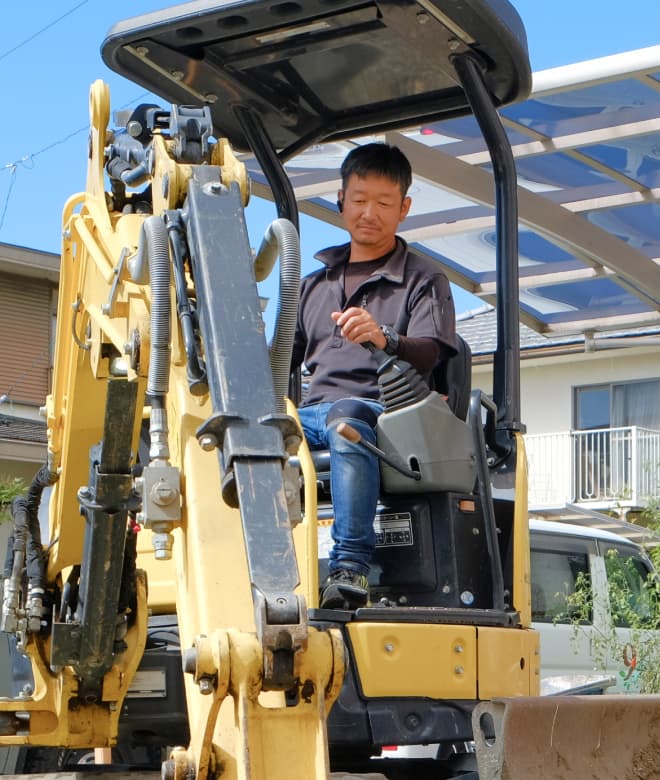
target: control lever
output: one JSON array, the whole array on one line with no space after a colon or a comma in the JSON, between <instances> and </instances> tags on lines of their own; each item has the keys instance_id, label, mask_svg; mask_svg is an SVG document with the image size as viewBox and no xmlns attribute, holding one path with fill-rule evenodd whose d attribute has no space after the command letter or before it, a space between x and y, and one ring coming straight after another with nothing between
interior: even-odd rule
<instances>
[{"instance_id":1,"label":"control lever","mask_svg":"<svg viewBox=\"0 0 660 780\"><path fill-rule=\"evenodd\" d=\"M407 466L399 457L395 456L389 455L379 448L369 442L364 440L359 432L347 423L342 422L337 427L337 432L347 440L363 447L381 459L390 466L405 476L417 480L421 480L421 472L409 469Z\"/></svg>"}]
</instances>

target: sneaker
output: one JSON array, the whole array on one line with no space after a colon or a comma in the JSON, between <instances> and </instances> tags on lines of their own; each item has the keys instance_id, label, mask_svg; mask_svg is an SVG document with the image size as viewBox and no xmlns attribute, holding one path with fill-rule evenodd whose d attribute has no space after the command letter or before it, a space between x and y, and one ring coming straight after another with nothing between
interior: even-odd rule
<instances>
[{"instance_id":1,"label":"sneaker","mask_svg":"<svg viewBox=\"0 0 660 780\"><path fill-rule=\"evenodd\" d=\"M320 599L320 608L327 609L340 609L353 610L366 605L369 598L369 590L367 577L349 569L339 569L331 574L326 580L321 590Z\"/></svg>"}]
</instances>

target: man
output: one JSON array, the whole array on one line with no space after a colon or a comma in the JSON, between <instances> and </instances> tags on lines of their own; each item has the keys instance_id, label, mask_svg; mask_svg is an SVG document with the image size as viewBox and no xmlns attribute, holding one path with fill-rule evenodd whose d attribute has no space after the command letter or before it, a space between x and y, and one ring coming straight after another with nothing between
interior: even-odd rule
<instances>
[{"instance_id":1,"label":"man","mask_svg":"<svg viewBox=\"0 0 660 780\"><path fill-rule=\"evenodd\" d=\"M334 516L328 578L321 590L320 607L354 609L368 603L368 572L375 545L374 521L380 485L379 460L366 449L346 440L336 432L339 422L347 422L360 433L363 440L374 443L377 418L382 411L377 380L377 363L366 345L371 344L412 364L427 380L441 358L455 353L455 314L449 284L439 265L412 252L395 232L410 210L411 200L407 193L413 178L409 162L398 148L381 143L370 143L351 150L341 166L342 189L338 191L338 206L351 239L349 244L324 250L316 255L325 267L303 278L293 358L294 368L304 362L310 374L308 392L298 414L310 448L331 450L331 488Z\"/></svg>"}]
</instances>

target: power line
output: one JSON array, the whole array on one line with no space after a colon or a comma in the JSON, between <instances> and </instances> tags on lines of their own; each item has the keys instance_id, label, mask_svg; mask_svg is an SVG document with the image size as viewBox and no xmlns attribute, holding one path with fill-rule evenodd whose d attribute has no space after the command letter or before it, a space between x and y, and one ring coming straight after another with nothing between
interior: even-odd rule
<instances>
[{"instance_id":1,"label":"power line","mask_svg":"<svg viewBox=\"0 0 660 780\"><path fill-rule=\"evenodd\" d=\"M50 143L46 146L30 154L24 156L12 162L8 163L3 166L2 170L10 170L14 174L18 166L29 169L32 169L26 164L32 161L38 156L48 151L56 146L63 144L75 136L80 134L89 130L89 124L57 140Z\"/></svg>"},{"instance_id":2,"label":"power line","mask_svg":"<svg viewBox=\"0 0 660 780\"><path fill-rule=\"evenodd\" d=\"M0 55L0 61L1 61L27 44L32 41L44 32L56 25L62 20L73 13L88 2L88 0L82 0L82 1L57 18L10 49L1 54Z\"/></svg>"},{"instance_id":3,"label":"power line","mask_svg":"<svg viewBox=\"0 0 660 780\"><path fill-rule=\"evenodd\" d=\"M10 183L3 207L2 214L0 218L0 230L2 230L9 203L16 178L16 167L13 167Z\"/></svg>"},{"instance_id":4,"label":"power line","mask_svg":"<svg viewBox=\"0 0 660 780\"><path fill-rule=\"evenodd\" d=\"M89 125L86 125L47 145L39 150L12 162L6 164L0 168L0 172L7 171L11 173L11 179L2 209L2 213L0 216L0 231L2 230L15 182L17 171L19 166L27 170L32 170L34 166L29 166L28 163L32 162L36 157L59 145L63 144L75 136L80 134L89 130ZM126 108L141 100L151 94L148 92L143 92L135 98L119 107L119 110Z\"/></svg>"},{"instance_id":5,"label":"power line","mask_svg":"<svg viewBox=\"0 0 660 780\"><path fill-rule=\"evenodd\" d=\"M28 163L40 155L59 145L63 144L75 136L80 134L89 130L89 124L69 133L61 138L50 143L38 150L13 161L7 163L0 168L0 172L7 171L14 173L18 166L29 169ZM129 107L151 94L150 92L143 92L128 102L120 106L115 110L121 110Z\"/></svg>"}]
</instances>

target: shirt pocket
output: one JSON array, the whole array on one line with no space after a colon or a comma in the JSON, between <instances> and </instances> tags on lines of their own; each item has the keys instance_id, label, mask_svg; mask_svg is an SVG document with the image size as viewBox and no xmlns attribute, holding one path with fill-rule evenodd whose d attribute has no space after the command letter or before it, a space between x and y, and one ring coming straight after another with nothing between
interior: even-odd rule
<instances>
[{"instance_id":1,"label":"shirt pocket","mask_svg":"<svg viewBox=\"0 0 660 780\"><path fill-rule=\"evenodd\" d=\"M450 338L455 329L455 317L453 299L447 295L442 297L433 297L430 301L430 315L433 325L434 330L438 335Z\"/></svg>"}]
</instances>

